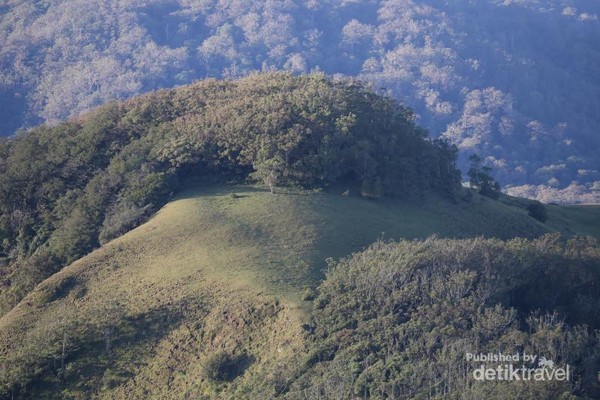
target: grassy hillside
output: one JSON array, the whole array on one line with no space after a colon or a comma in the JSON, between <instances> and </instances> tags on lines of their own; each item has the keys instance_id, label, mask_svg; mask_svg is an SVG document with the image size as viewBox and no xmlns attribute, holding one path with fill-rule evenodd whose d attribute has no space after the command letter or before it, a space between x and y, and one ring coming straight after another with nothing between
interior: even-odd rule
<instances>
[{"instance_id":1,"label":"grassy hillside","mask_svg":"<svg viewBox=\"0 0 600 400\"><path fill-rule=\"evenodd\" d=\"M88 398L92 392L106 398L180 398L181 393L218 397L220 392L238 395L250 386L256 399L274 397L274 388L285 387L286 375L304 356L307 332L303 327L312 304L302 300L307 287L315 287L323 277L327 257L343 257L381 238L424 238L434 234L449 237L493 236L501 238L536 237L552 229L527 216L527 211L476 195L470 202L460 200L455 203L433 195L422 201L368 200L333 189L327 192L281 189L274 194L260 187L247 185L217 186L186 190L165 206L147 223L114 240L46 280L0 320L0 351L4 388L16 383L26 398ZM211 359L219 354L234 361L231 376L241 375L232 384L209 378Z\"/></svg>"},{"instance_id":2,"label":"grassy hillside","mask_svg":"<svg viewBox=\"0 0 600 400\"><path fill-rule=\"evenodd\" d=\"M560 232L565 237L570 237L579 235L586 236L600 237L600 206L594 205L569 205L546 204L541 207L546 211L544 213L547 219L544 222L549 229ZM498 201L512 208L519 209L526 209L533 204L531 200L519 197L514 197L506 195L501 195Z\"/></svg>"},{"instance_id":3,"label":"grassy hillside","mask_svg":"<svg viewBox=\"0 0 600 400\"><path fill-rule=\"evenodd\" d=\"M547 205L549 216L547 223L551 228L558 230L567 235L587 235L596 237L600 237L600 206L587 205L575 206L569 206Z\"/></svg>"},{"instance_id":4,"label":"grassy hillside","mask_svg":"<svg viewBox=\"0 0 600 400\"><path fill-rule=\"evenodd\" d=\"M460 188L460 172L456 167L456 149L444 141L427 139L427 131L415 124L412 111L364 84L349 80L333 80L321 74L295 76L283 73L265 73L233 81L204 80L188 86L153 93L128 101L103 106L79 118L53 127L41 126L7 140L0 140L0 315L9 310L41 281L94 249L139 225L166 203L171 193L182 191L191 178L214 182L263 182L269 186L326 187L337 183L359 188L364 197L414 198L433 192L453 199Z\"/></svg>"}]
</instances>

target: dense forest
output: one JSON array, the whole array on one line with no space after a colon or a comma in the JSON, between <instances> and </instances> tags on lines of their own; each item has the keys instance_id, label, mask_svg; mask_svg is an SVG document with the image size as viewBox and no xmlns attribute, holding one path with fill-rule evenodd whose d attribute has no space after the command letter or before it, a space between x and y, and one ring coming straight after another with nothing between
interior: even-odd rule
<instances>
[{"instance_id":1,"label":"dense forest","mask_svg":"<svg viewBox=\"0 0 600 400\"><path fill-rule=\"evenodd\" d=\"M460 172L455 168L456 149L443 140L427 138L426 131L415 124L413 114L390 97L375 92L366 85L352 80L331 80L320 74L295 77L289 73L256 74L237 81L206 80L174 90L164 90L124 102L111 103L79 118L52 127L42 126L0 143L0 166L1 310L5 313L42 280L102 244L126 232L159 208L188 180L223 182L251 179L263 182L274 192L279 184L321 188L340 181L364 197L375 199L385 196L415 198L433 191L454 199L460 186Z\"/></svg>"},{"instance_id":2,"label":"dense forest","mask_svg":"<svg viewBox=\"0 0 600 400\"><path fill-rule=\"evenodd\" d=\"M331 265L327 279L320 287L313 324L314 340L305 365L306 371L292 384L293 398L318 398L335 399L362 398L385 399L397 398L526 399L594 398L600 396L598 373L600 366L600 321L596 312L600 306L597 286L600 282L600 257L598 241L581 238L564 243L555 235L548 235L532 241L517 239L506 242L476 239L462 241L433 239L420 242L377 243L363 252ZM570 364L576 377L570 382L478 382L471 378L477 363L470 363L464 356L470 352L515 354L520 351L547 357L559 365ZM503 363L489 363L489 367L494 368Z\"/></svg>"},{"instance_id":3,"label":"dense forest","mask_svg":"<svg viewBox=\"0 0 600 400\"><path fill-rule=\"evenodd\" d=\"M256 71L283 69L298 73L320 70L327 73L358 77L387 88L396 99L414 107L420 122L436 136L444 136L461 149L460 165L465 168L469 154L480 153L495 170L497 180L511 193L557 202L600 202L600 175L596 151L600 144L596 130L600 122L599 85L597 77L600 5L592 0L541 0L452 2L436 0L292 0L253 2L238 0L176 0L44 1L18 0L0 5L0 132L5 135L44 122L54 124L110 100L126 98L154 89L185 84L204 77L234 78Z\"/></svg>"}]
</instances>

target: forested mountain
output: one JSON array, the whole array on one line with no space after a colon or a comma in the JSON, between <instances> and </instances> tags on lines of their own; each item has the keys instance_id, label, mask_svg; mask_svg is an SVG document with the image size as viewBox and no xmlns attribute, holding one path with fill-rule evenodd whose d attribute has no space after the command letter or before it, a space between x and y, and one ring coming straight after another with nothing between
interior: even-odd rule
<instances>
[{"instance_id":1,"label":"forested mountain","mask_svg":"<svg viewBox=\"0 0 600 400\"><path fill-rule=\"evenodd\" d=\"M239 0L171 0L49 1L11 0L0 5L0 132L10 136L17 128L42 122L55 123L102 103L158 88L184 84L205 76L235 78L256 70L285 69L298 73L319 69L328 73L356 76L389 89L395 98L415 108L421 125L429 129L433 136L444 135L459 147L464 158L474 152L485 157L501 184L514 186L510 191L547 201L600 202L600 169L597 153L600 143L597 131L600 121L600 82L598 78L600 31L600 4L592 0L447 1L435 0L327 0L290 0L255 2Z\"/></svg>"},{"instance_id":2,"label":"forested mountain","mask_svg":"<svg viewBox=\"0 0 600 400\"><path fill-rule=\"evenodd\" d=\"M419 398L441 396L460 398L596 398L599 394L600 347L599 342L600 206L557 206L501 195L477 156L469 173L474 188L462 188L456 148L443 139L432 139L415 121L415 115L389 95L359 80L315 74L272 72L231 80L210 79L109 103L54 126L43 125L0 141L0 399L130 399L233 398L254 399ZM483 382L471 378L473 365L464 360L466 351L522 351L543 356L558 367L571 367L569 381ZM540 363L527 366L546 371Z\"/></svg>"},{"instance_id":3,"label":"forested mountain","mask_svg":"<svg viewBox=\"0 0 600 400\"><path fill-rule=\"evenodd\" d=\"M399 105L393 98L377 94L360 82L349 80L334 81L319 73L297 77L283 73L255 74L236 81L205 80L189 86L156 92L125 102L106 104L81 118L52 127L41 126L0 144L0 312L7 311L41 280L102 244L133 228L162 205L188 180L227 182L253 179L264 183L273 191L277 185L320 187L340 183L368 198L377 199L383 197L414 198L433 192L455 200L459 189L460 173L456 168L456 149L440 139L430 140L423 129L414 124L412 112Z\"/></svg>"}]
</instances>

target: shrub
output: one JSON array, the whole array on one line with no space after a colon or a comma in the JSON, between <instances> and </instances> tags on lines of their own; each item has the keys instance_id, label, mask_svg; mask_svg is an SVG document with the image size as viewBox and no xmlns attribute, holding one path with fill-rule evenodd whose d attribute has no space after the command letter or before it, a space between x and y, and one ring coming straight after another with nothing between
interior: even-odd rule
<instances>
[{"instance_id":1,"label":"shrub","mask_svg":"<svg viewBox=\"0 0 600 400\"><path fill-rule=\"evenodd\" d=\"M361 187L361 193L362 197L375 200L383 197L384 191L381 179L377 177L372 184L369 180L364 180Z\"/></svg>"},{"instance_id":2,"label":"shrub","mask_svg":"<svg viewBox=\"0 0 600 400\"><path fill-rule=\"evenodd\" d=\"M600 281L600 242L591 238L575 238L566 243L555 233L534 240L514 239L508 242L480 238L464 240L430 239L420 242L377 243L365 250L330 266L325 280L319 287L310 326L314 327L303 366L306 372L291 385L290 392L317 388L319 394L328 391L342 398L563 398L562 393L571 393L572 387L568 382L524 382L520 385L481 386L474 380L465 380L465 372L473 366L465 360L465 352L474 349L511 354L517 351L529 351L552 356L559 365L570 364L574 381L581 382L581 391L572 394L585 393L590 398L600 398L600 388L596 380L598 361L600 355L598 337L600 297L597 288Z\"/></svg>"},{"instance_id":3,"label":"shrub","mask_svg":"<svg viewBox=\"0 0 600 400\"><path fill-rule=\"evenodd\" d=\"M147 205L143 207L139 207L134 203L126 201L121 201L110 209L105 218L99 233L99 240L100 244L104 244L117 237L125 233L140 223L147 214L151 206Z\"/></svg>"},{"instance_id":4,"label":"shrub","mask_svg":"<svg viewBox=\"0 0 600 400\"><path fill-rule=\"evenodd\" d=\"M203 369L204 375L208 380L216 382L231 381L239 374L238 359L225 351L219 351L209 356Z\"/></svg>"},{"instance_id":5,"label":"shrub","mask_svg":"<svg viewBox=\"0 0 600 400\"><path fill-rule=\"evenodd\" d=\"M317 296L317 292L312 288L308 287L310 288L306 288L305 292L303 293L302 300L306 301L310 301L314 300Z\"/></svg>"},{"instance_id":6,"label":"shrub","mask_svg":"<svg viewBox=\"0 0 600 400\"><path fill-rule=\"evenodd\" d=\"M548 219L547 209L543 203L537 201L530 203L527 208L529 215L530 216L543 223L544 222Z\"/></svg>"}]
</instances>

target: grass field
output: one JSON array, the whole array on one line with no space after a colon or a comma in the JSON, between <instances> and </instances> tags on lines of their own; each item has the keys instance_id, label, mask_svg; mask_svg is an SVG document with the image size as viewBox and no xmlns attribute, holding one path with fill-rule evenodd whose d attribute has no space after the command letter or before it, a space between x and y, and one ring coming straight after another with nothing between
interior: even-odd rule
<instances>
[{"instance_id":1,"label":"grass field","mask_svg":"<svg viewBox=\"0 0 600 400\"><path fill-rule=\"evenodd\" d=\"M561 232L566 235L585 235L589 236L600 237L600 206L592 205L570 206L547 205L549 216L547 223L550 227Z\"/></svg>"},{"instance_id":2,"label":"grass field","mask_svg":"<svg viewBox=\"0 0 600 400\"><path fill-rule=\"evenodd\" d=\"M47 280L0 320L0 357L9 367L5 375L35 378L29 389L39 398L87 398L91 393L104 398L177 398L180 394L217 396L232 390L227 384L215 385L203 378L202 366L214 351L225 351L252 359L236 387L237 392L257 383L252 378L264 368L285 371L285 365L301 361L304 335L301 325L310 309L310 302L301 300L306 288L316 286L323 276L327 257L339 258L361 249L378 239L423 238L435 234L444 237L535 237L554 229L572 233L599 234L599 209L549 206L550 218L546 226L528 216L525 210L478 196L469 201L452 202L432 196L420 201L366 200L357 196L344 196L334 191L318 192L289 189L273 194L257 186L239 185L190 189L180 194L146 223L79 260ZM52 376L64 342L68 342L69 353L64 384ZM264 382L265 388L273 387L272 382Z\"/></svg>"},{"instance_id":3,"label":"grass field","mask_svg":"<svg viewBox=\"0 0 600 400\"><path fill-rule=\"evenodd\" d=\"M432 196L425 201L402 202L390 200L376 201L330 193L293 190L272 194L260 188L251 186L232 186L187 191L181 194L146 224L131 232L118 241L127 244L138 256L156 260L148 265L161 266L151 272L165 279L188 278L199 271L235 286L250 286L264 293L285 296L288 301L298 302L304 287L314 285L321 279L327 257L338 258L359 250L378 239L423 238L433 234L441 236L464 237L480 235L507 238L517 236L533 237L547 232L548 228L527 216L526 212L478 196L473 203L453 203Z\"/></svg>"}]
</instances>

